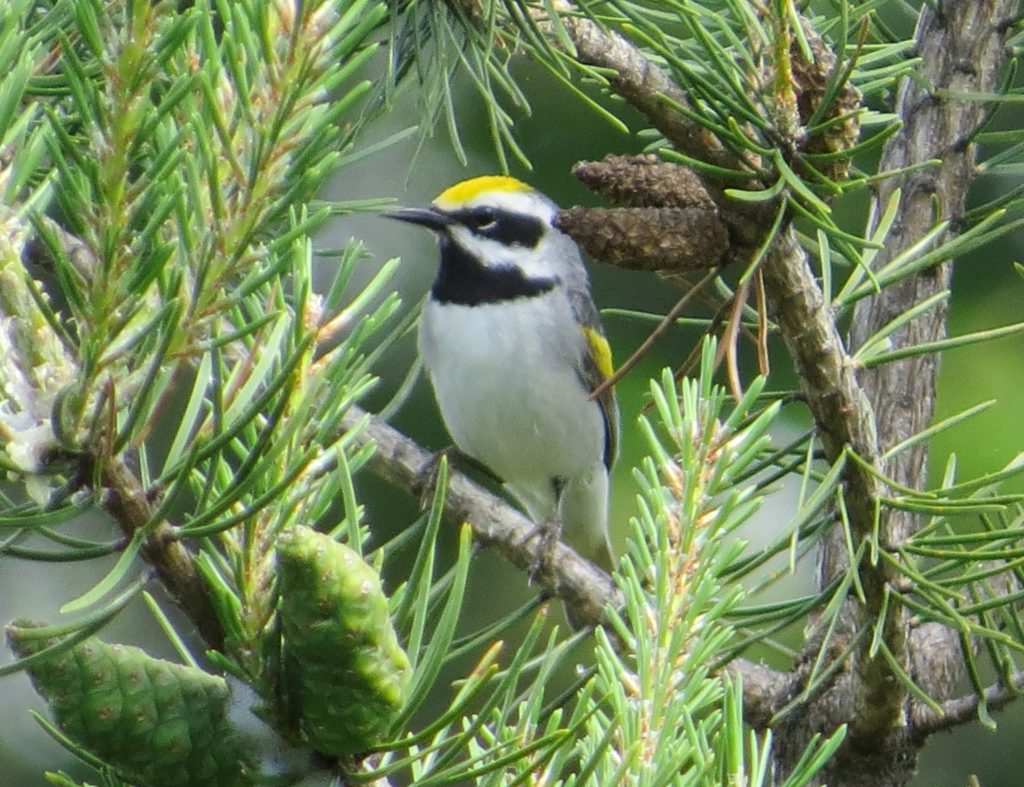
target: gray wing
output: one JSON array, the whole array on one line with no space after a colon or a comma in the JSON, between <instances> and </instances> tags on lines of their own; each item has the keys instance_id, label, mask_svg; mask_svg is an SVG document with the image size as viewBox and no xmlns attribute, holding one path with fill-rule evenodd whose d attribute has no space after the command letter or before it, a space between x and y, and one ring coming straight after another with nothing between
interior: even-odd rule
<instances>
[{"instance_id":1,"label":"gray wing","mask_svg":"<svg viewBox=\"0 0 1024 787\"><path fill-rule=\"evenodd\" d=\"M598 311L589 293L584 271L582 286L577 281L567 286L567 293L573 313L582 330L584 351L578 374L587 390L593 391L612 374L612 363L610 349L606 340ZM603 417L605 429L605 444L604 463L610 469L617 456L619 439L620 419L618 407L613 388L609 388L597 398Z\"/></svg>"}]
</instances>

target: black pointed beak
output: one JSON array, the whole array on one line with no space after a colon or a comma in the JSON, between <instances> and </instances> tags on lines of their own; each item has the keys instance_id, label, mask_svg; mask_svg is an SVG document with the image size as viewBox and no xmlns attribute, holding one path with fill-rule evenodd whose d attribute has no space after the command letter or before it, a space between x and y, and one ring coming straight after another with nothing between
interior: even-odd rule
<instances>
[{"instance_id":1,"label":"black pointed beak","mask_svg":"<svg viewBox=\"0 0 1024 787\"><path fill-rule=\"evenodd\" d=\"M387 211L383 213L385 217L421 226L434 231L440 232L450 225L455 223L453 218L448 214L432 206L426 207L405 207Z\"/></svg>"}]
</instances>

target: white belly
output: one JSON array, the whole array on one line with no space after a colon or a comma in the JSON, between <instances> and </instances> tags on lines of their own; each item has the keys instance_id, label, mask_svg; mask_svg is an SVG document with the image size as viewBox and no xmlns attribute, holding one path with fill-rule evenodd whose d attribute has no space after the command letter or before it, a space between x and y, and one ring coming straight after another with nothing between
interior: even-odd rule
<instances>
[{"instance_id":1,"label":"white belly","mask_svg":"<svg viewBox=\"0 0 1024 787\"><path fill-rule=\"evenodd\" d=\"M431 380L444 422L459 449L485 464L505 481L550 484L550 478L565 479L588 472L603 461L605 435L599 404L589 399L575 369L584 341L563 294L557 290L536 298L470 307L450 304L441 306L429 301L424 307L420 330L420 351Z\"/></svg>"}]
</instances>

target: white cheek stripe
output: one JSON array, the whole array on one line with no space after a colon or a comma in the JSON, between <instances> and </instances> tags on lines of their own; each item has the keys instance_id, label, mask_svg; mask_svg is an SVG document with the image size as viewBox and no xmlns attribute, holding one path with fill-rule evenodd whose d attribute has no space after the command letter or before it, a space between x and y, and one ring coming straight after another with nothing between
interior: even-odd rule
<instances>
[{"instance_id":1,"label":"white cheek stripe","mask_svg":"<svg viewBox=\"0 0 1024 787\"><path fill-rule=\"evenodd\" d=\"M453 241L488 267L513 265L519 268L527 278L555 278L562 282L562 277L558 275L561 267L553 264L551 258L554 254L562 254L562 250L553 247L552 241L558 233L547 232L534 249L518 246L508 246L493 239L480 237L463 227L455 227L451 231Z\"/></svg>"}]
</instances>

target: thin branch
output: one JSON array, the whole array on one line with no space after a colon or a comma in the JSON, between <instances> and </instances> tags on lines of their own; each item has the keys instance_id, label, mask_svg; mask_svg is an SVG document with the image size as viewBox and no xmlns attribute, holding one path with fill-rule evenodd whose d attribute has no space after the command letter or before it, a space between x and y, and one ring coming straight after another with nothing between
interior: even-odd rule
<instances>
[{"instance_id":1,"label":"thin branch","mask_svg":"<svg viewBox=\"0 0 1024 787\"><path fill-rule=\"evenodd\" d=\"M657 340L675 321L682 313L692 298L703 290L718 274L718 270L713 270L708 273L683 295L628 359L619 366L612 375L599 385L590 395L590 400L595 400L619 381L646 355Z\"/></svg>"},{"instance_id":2,"label":"thin branch","mask_svg":"<svg viewBox=\"0 0 1024 787\"><path fill-rule=\"evenodd\" d=\"M560 598L572 609L574 619L586 624L595 624L603 620L605 607L617 599L617 591L609 576L560 541L553 560L542 560L540 539L535 538L536 525L502 498L490 492L458 472L451 472L445 499L445 513L452 520L470 524L478 541L485 545L493 545L515 566L527 572L540 567L535 579L545 591ZM342 419L341 431L351 431L366 418L368 422L355 439L356 446L374 444L375 450L367 466L377 476L400 488L411 491L420 484L422 471L433 458L432 454L378 418L353 405Z\"/></svg>"},{"instance_id":3,"label":"thin branch","mask_svg":"<svg viewBox=\"0 0 1024 787\"><path fill-rule=\"evenodd\" d=\"M208 647L217 650L222 650L224 645L224 633L214 609L204 579L198 574L194 555L175 533L173 528L166 522L153 522L154 508L140 482L121 457L113 457L105 460L101 468L105 507L127 537L132 537L136 532L149 530L141 551L143 557L155 570L170 595L180 606L193 623ZM93 474L87 460L84 472L86 479Z\"/></svg>"},{"instance_id":4,"label":"thin branch","mask_svg":"<svg viewBox=\"0 0 1024 787\"><path fill-rule=\"evenodd\" d=\"M833 314L808 263L806 252L798 245L792 231L786 231L772 246L762 268L769 304L794 363L828 461L834 464L848 450L858 455L864 462L846 462L843 477L846 508L854 545L872 538L877 508L882 491L879 480L866 469L880 462L872 407L855 377L855 366L848 355ZM870 740L894 728L902 716L906 690L883 659L867 657L867 643L853 667L859 683L854 706L845 710L845 718L851 718L852 737ZM857 568L864 592L865 608L852 613L855 619L879 620L885 607L887 588L896 578L886 561L864 562ZM890 615L883 621L886 644L895 653L904 654L906 628L898 624L898 616ZM821 583L832 580L833 572L820 578ZM812 638L808 650L814 650L820 645ZM852 619L848 627L855 629L857 624Z\"/></svg>"},{"instance_id":5,"label":"thin branch","mask_svg":"<svg viewBox=\"0 0 1024 787\"><path fill-rule=\"evenodd\" d=\"M618 74L610 79L611 87L629 103L643 114L651 123L678 150L690 156L725 168L743 170L743 165L712 133L676 110L674 106L689 106L690 102L685 92L660 68L649 60L634 46L617 34L607 32L591 20L577 16L567 16L561 21L576 49L576 57L584 64L614 70Z\"/></svg>"},{"instance_id":6,"label":"thin branch","mask_svg":"<svg viewBox=\"0 0 1024 787\"><path fill-rule=\"evenodd\" d=\"M942 702L940 714L925 706L917 706L913 714L912 735L920 741L934 733L950 729L961 724L977 720L981 699L976 693ZM1011 675L1011 685L995 684L984 690L983 697L986 710L993 711L1001 710L1014 700L1020 697L1024 687L1024 669Z\"/></svg>"},{"instance_id":7,"label":"thin branch","mask_svg":"<svg viewBox=\"0 0 1024 787\"><path fill-rule=\"evenodd\" d=\"M769 304L783 338L795 364L828 461L834 463L849 448L869 464L877 463L878 451L873 426L873 413L856 379L854 365L847 353L832 312L827 306L806 254L790 231L782 234L772 246L762 268ZM856 535L863 536L870 533L874 520L874 503L879 494L877 481L857 463L849 462L844 476L851 524Z\"/></svg>"}]
</instances>

